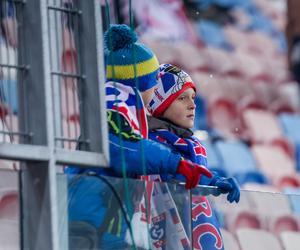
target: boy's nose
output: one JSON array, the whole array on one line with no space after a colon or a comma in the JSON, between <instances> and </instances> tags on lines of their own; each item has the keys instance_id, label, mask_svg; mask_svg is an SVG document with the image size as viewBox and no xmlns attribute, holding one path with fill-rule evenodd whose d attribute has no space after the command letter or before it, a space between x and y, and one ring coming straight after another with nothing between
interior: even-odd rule
<instances>
[{"instance_id":1,"label":"boy's nose","mask_svg":"<svg viewBox=\"0 0 300 250\"><path fill-rule=\"evenodd\" d=\"M196 103L195 105L194 101L190 101L192 102L190 103L188 108L192 110L196 108Z\"/></svg>"}]
</instances>

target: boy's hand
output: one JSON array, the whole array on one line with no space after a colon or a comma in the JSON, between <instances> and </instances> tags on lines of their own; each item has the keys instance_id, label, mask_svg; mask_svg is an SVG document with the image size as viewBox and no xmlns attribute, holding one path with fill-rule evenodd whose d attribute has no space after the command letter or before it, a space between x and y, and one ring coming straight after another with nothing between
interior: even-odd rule
<instances>
[{"instance_id":1,"label":"boy's hand","mask_svg":"<svg viewBox=\"0 0 300 250\"><path fill-rule=\"evenodd\" d=\"M228 193L227 199L231 204L234 200L237 204L239 202L240 198L240 189L238 184L235 178L226 178L217 176L213 178L210 184L210 185L215 186L219 188L221 193Z\"/></svg>"},{"instance_id":2,"label":"boy's hand","mask_svg":"<svg viewBox=\"0 0 300 250\"><path fill-rule=\"evenodd\" d=\"M183 159L181 160L180 161L177 169L177 173L180 174L182 174L186 179L186 183L185 187L186 189L190 189L196 187L198 183L201 176L202 175L204 175L210 178L212 177L212 173L206 168L197 164L194 163L188 160Z\"/></svg>"}]
</instances>

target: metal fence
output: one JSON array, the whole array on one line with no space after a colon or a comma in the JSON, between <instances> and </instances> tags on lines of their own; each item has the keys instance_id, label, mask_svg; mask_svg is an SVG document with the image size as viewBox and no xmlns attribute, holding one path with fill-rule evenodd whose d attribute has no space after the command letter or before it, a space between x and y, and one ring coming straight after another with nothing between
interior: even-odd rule
<instances>
[{"instance_id":1,"label":"metal fence","mask_svg":"<svg viewBox=\"0 0 300 250\"><path fill-rule=\"evenodd\" d=\"M1 0L0 71L0 159L11 160L15 162L23 162L16 169L22 172L20 176L22 219L22 249L58 249L58 228L56 174L59 166L70 164L85 166L108 166L108 159L107 130L104 97L104 67L102 39L102 30L100 2L96 0L92 1L32 0ZM80 144L81 152L75 149Z\"/></svg>"}]
</instances>

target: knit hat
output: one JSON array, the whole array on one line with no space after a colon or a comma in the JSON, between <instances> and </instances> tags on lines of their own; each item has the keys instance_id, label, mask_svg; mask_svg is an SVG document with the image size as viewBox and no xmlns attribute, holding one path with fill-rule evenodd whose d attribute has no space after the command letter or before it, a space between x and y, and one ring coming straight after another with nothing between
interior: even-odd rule
<instances>
[{"instance_id":1,"label":"knit hat","mask_svg":"<svg viewBox=\"0 0 300 250\"><path fill-rule=\"evenodd\" d=\"M158 82L157 86L154 91L154 94L151 101L149 102L148 109L152 116L157 117L161 116L164 112L175 99L188 88L193 88L196 92L196 87L191 78L186 72L173 65L169 64L161 64L159 70L158 77Z\"/></svg>"},{"instance_id":2,"label":"knit hat","mask_svg":"<svg viewBox=\"0 0 300 250\"><path fill-rule=\"evenodd\" d=\"M137 35L131 28L124 24L121 25L111 25L104 35L104 42L106 58L106 77L108 81L114 81L137 88L141 91L144 91L153 87L156 83L156 77L159 66L157 58L150 48L142 44L137 42Z\"/></svg>"}]
</instances>

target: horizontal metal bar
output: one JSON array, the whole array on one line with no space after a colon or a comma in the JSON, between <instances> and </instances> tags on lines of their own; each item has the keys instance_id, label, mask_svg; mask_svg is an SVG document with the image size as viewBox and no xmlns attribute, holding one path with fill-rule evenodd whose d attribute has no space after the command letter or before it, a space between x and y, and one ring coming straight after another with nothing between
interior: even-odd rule
<instances>
[{"instance_id":1,"label":"horizontal metal bar","mask_svg":"<svg viewBox=\"0 0 300 250\"><path fill-rule=\"evenodd\" d=\"M16 65L4 64L0 63L0 67L13 68L13 69L28 70L29 68L29 66L25 65Z\"/></svg>"},{"instance_id":2,"label":"horizontal metal bar","mask_svg":"<svg viewBox=\"0 0 300 250\"><path fill-rule=\"evenodd\" d=\"M79 141L78 138L73 138L75 139L63 137L55 137L55 141L64 141L73 142L77 142L88 143L88 141Z\"/></svg>"},{"instance_id":3,"label":"horizontal metal bar","mask_svg":"<svg viewBox=\"0 0 300 250\"><path fill-rule=\"evenodd\" d=\"M41 161L48 161L50 156L50 152L48 148L45 146L30 145L20 144L0 143L0 158L2 158L12 160L20 160Z\"/></svg>"},{"instance_id":4,"label":"horizontal metal bar","mask_svg":"<svg viewBox=\"0 0 300 250\"><path fill-rule=\"evenodd\" d=\"M68 73L64 72L58 72L52 71L51 74L54 75L55 75L63 77L72 77L81 79L85 79L85 75L81 75Z\"/></svg>"},{"instance_id":5,"label":"horizontal metal bar","mask_svg":"<svg viewBox=\"0 0 300 250\"><path fill-rule=\"evenodd\" d=\"M0 131L0 134L7 135L17 135L27 137L31 137L34 135L31 133L16 132L10 131L12 132L4 131Z\"/></svg>"},{"instance_id":6,"label":"horizontal metal bar","mask_svg":"<svg viewBox=\"0 0 300 250\"><path fill-rule=\"evenodd\" d=\"M108 167L108 162L106 158L105 158L103 154L91 152L83 151L68 150L64 149L56 148L55 151L56 162L57 164L68 165L78 165L82 166L99 167Z\"/></svg>"},{"instance_id":7,"label":"horizontal metal bar","mask_svg":"<svg viewBox=\"0 0 300 250\"><path fill-rule=\"evenodd\" d=\"M25 161L23 160L36 161L50 161L50 149L45 146L34 145L18 144L4 143L0 143L0 159L16 160ZM83 151L68 150L59 148L55 148L55 154L56 164L65 165L76 165L81 166L100 167L108 167L108 162L103 154L91 152Z\"/></svg>"},{"instance_id":8,"label":"horizontal metal bar","mask_svg":"<svg viewBox=\"0 0 300 250\"><path fill-rule=\"evenodd\" d=\"M55 6L48 6L48 9L52 10L65 12L73 14L77 14L80 15L81 13L81 11L75 9L71 9L63 7Z\"/></svg>"}]
</instances>

